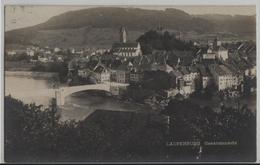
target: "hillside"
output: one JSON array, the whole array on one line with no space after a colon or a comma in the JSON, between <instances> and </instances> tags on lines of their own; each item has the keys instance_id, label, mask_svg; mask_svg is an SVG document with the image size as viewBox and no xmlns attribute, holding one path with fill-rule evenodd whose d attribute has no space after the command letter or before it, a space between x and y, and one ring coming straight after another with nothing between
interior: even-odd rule
<instances>
[{"instance_id":1,"label":"hillside","mask_svg":"<svg viewBox=\"0 0 260 165\"><path fill-rule=\"evenodd\" d=\"M212 34L218 32L228 32L233 34L231 35L241 35L242 37L246 34L255 34L255 18L249 17L239 16L229 19L229 21L225 21L204 16L196 16L190 15L180 10L175 9L157 10L149 10L134 8L121 8L104 7L100 8L93 8L69 12L53 17L44 23L31 27L5 32L5 42L7 46L11 44L25 45L32 44L37 44L41 46L75 47L110 47L113 41L118 41L118 28L123 25L127 27L129 35L129 40L136 40L140 35L149 30L157 28L159 24L165 29L172 31L181 31L184 35L192 32L192 35L198 36L199 35Z\"/></svg>"},{"instance_id":2,"label":"hillside","mask_svg":"<svg viewBox=\"0 0 260 165\"><path fill-rule=\"evenodd\" d=\"M203 15L196 15L196 17L210 21L218 25L216 29L217 30L222 31L231 32L239 34L255 34L256 32L256 16L251 16L237 15L233 16L229 15L213 14L207 14Z\"/></svg>"}]
</instances>

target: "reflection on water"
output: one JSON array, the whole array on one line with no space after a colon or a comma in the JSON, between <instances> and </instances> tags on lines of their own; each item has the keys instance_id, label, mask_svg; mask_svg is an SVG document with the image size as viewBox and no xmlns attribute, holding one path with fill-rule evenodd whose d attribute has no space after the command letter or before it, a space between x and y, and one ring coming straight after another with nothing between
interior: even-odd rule
<instances>
[{"instance_id":1,"label":"reflection on water","mask_svg":"<svg viewBox=\"0 0 260 165\"><path fill-rule=\"evenodd\" d=\"M35 94L35 96L33 93L39 90L42 90L47 89L45 90L51 89L52 83L54 83L50 80L42 79L35 79L27 77L7 76L5 78L5 96L10 95L13 97L23 101L25 103L30 103L34 102L39 105L40 104L44 105L48 105L50 97L46 96L40 96Z\"/></svg>"},{"instance_id":2,"label":"reflection on water","mask_svg":"<svg viewBox=\"0 0 260 165\"><path fill-rule=\"evenodd\" d=\"M93 95L76 96L66 96L66 103L61 109L61 120L82 120L86 118L90 114L97 109L104 109L116 111L135 111L150 110L150 107L146 105L141 105L127 102L123 102L111 97L97 96L98 95L93 96ZM43 104L41 105L48 106L50 98L51 97L39 95L36 91L43 90L53 90L52 87L53 81L48 80L44 79L37 79L25 77L9 76L5 76L5 95L9 95L9 94L13 97L23 101L25 103L30 103L34 102L38 105Z\"/></svg>"}]
</instances>

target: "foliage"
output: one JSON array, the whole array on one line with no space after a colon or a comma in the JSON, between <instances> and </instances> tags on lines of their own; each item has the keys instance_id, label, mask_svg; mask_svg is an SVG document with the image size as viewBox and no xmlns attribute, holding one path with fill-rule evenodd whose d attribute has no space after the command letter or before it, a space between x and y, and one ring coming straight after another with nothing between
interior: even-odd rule
<instances>
[{"instance_id":1,"label":"foliage","mask_svg":"<svg viewBox=\"0 0 260 165\"><path fill-rule=\"evenodd\" d=\"M60 75L59 76L61 82L65 82L67 79L68 71L68 67L66 62L58 62L60 63L54 62L56 63L48 63L44 64L40 63L36 63L31 69L33 71L50 72L56 72Z\"/></svg>"},{"instance_id":2,"label":"foliage","mask_svg":"<svg viewBox=\"0 0 260 165\"><path fill-rule=\"evenodd\" d=\"M192 48L192 43L190 42L187 43L176 38L174 34L171 34L167 31L166 30L163 34L159 32L152 30L149 31L142 35L136 40L141 43L143 53L146 54L147 54L151 53L152 49L161 50L171 51L172 50L191 50Z\"/></svg>"},{"instance_id":3,"label":"foliage","mask_svg":"<svg viewBox=\"0 0 260 165\"><path fill-rule=\"evenodd\" d=\"M41 106L37 106L33 104L29 105L25 105L20 101L14 99L9 96L5 97L5 161L10 162L30 162L49 161L53 162L58 161L107 161L122 161L144 159L148 160L150 154L157 155L161 155L162 150L164 145L162 127L159 123L154 122L150 115L144 113L138 114L128 112L98 111L89 116L87 120L77 122L73 121L59 122L58 117L53 118L53 112L48 109L43 110ZM158 157L153 158L158 159Z\"/></svg>"},{"instance_id":4,"label":"foliage","mask_svg":"<svg viewBox=\"0 0 260 165\"><path fill-rule=\"evenodd\" d=\"M30 55L29 57L26 53L22 53L20 54L16 54L11 56L9 55L5 55L5 60L8 61L29 61L30 59Z\"/></svg>"},{"instance_id":5,"label":"foliage","mask_svg":"<svg viewBox=\"0 0 260 165\"><path fill-rule=\"evenodd\" d=\"M196 104L191 102L187 99L182 101L176 100L172 100L163 112L170 116L171 121L170 128L169 138L174 141L199 141L204 148L203 153L206 160L208 155L212 155L219 156L218 160L219 159L238 160L255 160L256 132L256 121L255 116L246 106L232 107L225 107L224 105L219 113L213 111L210 107L206 107L202 108ZM204 142L230 142L232 141L236 141L238 145L230 146L204 146Z\"/></svg>"},{"instance_id":6,"label":"foliage","mask_svg":"<svg viewBox=\"0 0 260 165\"><path fill-rule=\"evenodd\" d=\"M145 71L144 74L143 78L143 82L141 84L142 88L150 90L154 90L156 91L166 89L170 89L168 88L174 87L176 81L174 77L171 76L167 73L163 71Z\"/></svg>"}]
</instances>

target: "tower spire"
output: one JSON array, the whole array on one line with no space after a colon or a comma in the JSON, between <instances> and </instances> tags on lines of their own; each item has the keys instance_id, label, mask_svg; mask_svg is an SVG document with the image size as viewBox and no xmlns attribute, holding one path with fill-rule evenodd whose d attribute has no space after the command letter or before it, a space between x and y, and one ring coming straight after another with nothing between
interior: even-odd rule
<instances>
[{"instance_id":1,"label":"tower spire","mask_svg":"<svg viewBox=\"0 0 260 165\"><path fill-rule=\"evenodd\" d=\"M127 32L125 27L123 26L121 26L120 30L119 34L120 32L120 42L122 43L126 43L127 41Z\"/></svg>"}]
</instances>

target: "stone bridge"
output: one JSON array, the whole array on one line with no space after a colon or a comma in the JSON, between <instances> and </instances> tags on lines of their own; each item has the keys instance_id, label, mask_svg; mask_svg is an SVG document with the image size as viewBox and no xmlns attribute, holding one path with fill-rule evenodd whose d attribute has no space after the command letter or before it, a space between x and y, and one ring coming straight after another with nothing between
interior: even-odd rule
<instances>
[{"instance_id":1,"label":"stone bridge","mask_svg":"<svg viewBox=\"0 0 260 165\"><path fill-rule=\"evenodd\" d=\"M122 88L126 89L125 88L130 84L117 83L113 82L109 82L105 83L99 84L83 85L77 86L66 87L62 87L56 90L55 92L55 96L57 103L58 106L61 106L65 104L65 100L66 96L68 96L74 93L87 90L101 90L110 92L115 95L116 95L119 93L119 89Z\"/></svg>"}]
</instances>

